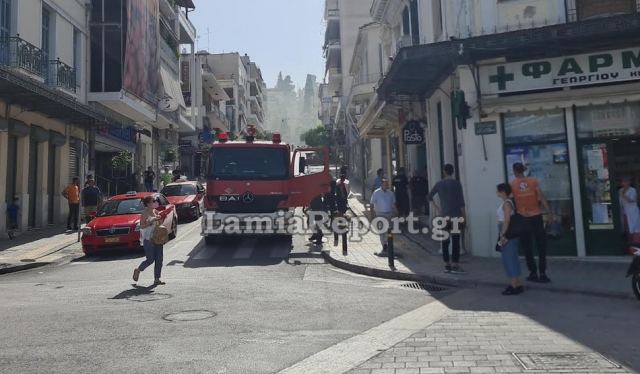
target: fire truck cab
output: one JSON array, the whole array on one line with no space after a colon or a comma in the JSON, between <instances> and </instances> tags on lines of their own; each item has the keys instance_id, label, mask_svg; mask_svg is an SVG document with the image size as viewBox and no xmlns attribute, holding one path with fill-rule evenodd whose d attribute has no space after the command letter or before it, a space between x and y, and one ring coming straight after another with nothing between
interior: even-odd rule
<instances>
[{"instance_id":1,"label":"fire truck cab","mask_svg":"<svg viewBox=\"0 0 640 374\"><path fill-rule=\"evenodd\" d=\"M249 233L291 235L292 233L282 231L294 214L295 208L308 206L314 198L329 191L331 179L328 148L294 148L281 142L279 134L274 134L272 141L254 141L253 136L247 136L246 141L227 141L227 135L222 132L211 148L208 156L206 171L207 182L205 206L206 211L202 220L202 233L207 244L213 243L216 237L222 234L245 234L246 222L259 222L267 230ZM307 164L306 156L313 154L316 160L319 156L324 162L320 165L316 163L312 166ZM237 231L238 227L228 230L230 223L241 226L242 231Z\"/></svg>"}]
</instances>

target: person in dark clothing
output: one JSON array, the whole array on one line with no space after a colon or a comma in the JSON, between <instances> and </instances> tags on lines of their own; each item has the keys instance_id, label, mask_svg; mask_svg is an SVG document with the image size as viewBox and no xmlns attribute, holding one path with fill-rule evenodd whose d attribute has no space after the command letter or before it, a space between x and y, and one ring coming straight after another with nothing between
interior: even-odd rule
<instances>
[{"instance_id":1,"label":"person in dark clothing","mask_svg":"<svg viewBox=\"0 0 640 374\"><path fill-rule=\"evenodd\" d=\"M396 175L393 179L393 184L396 201L398 212L399 217L407 217L410 212L410 207L408 189L409 182L406 173L405 168L401 167L398 171Z\"/></svg>"},{"instance_id":2,"label":"person in dark clothing","mask_svg":"<svg viewBox=\"0 0 640 374\"><path fill-rule=\"evenodd\" d=\"M336 194L335 192L336 200L336 208L339 214L344 215L348 209L348 199L350 191L349 186L349 181L346 177L346 174L341 174L340 177L336 183Z\"/></svg>"},{"instance_id":3,"label":"person in dark clothing","mask_svg":"<svg viewBox=\"0 0 640 374\"><path fill-rule=\"evenodd\" d=\"M308 240L318 245L322 243L323 234L320 222L316 221L316 212L321 212L325 210L324 195L319 195L311 201L309 208L309 226L315 230L314 234Z\"/></svg>"},{"instance_id":4,"label":"person in dark clothing","mask_svg":"<svg viewBox=\"0 0 640 374\"><path fill-rule=\"evenodd\" d=\"M154 183L156 178L156 174L153 170L152 166L149 166L147 170L144 173L144 181L146 192L153 192L154 188Z\"/></svg>"},{"instance_id":5,"label":"person in dark clothing","mask_svg":"<svg viewBox=\"0 0 640 374\"><path fill-rule=\"evenodd\" d=\"M95 185L95 181L92 179L90 179L87 186L82 190L81 194L81 198L82 204L84 208L84 217L86 224L90 221L92 216L96 213L98 208L102 201L102 194L99 188Z\"/></svg>"},{"instance_id":6,"label":"person in dark clothing","mask_svg":"<svg viewBox=\"0 0 640 374\"><path fill-rule=\"evenodd\" d=\"M172 181L175 182L179 181L181 177L181 171L178 169L177 169L172 172L173 176Z\"/></svg>"},{"instance_id":7,"label":"person in dark clothing","mask_svg":"<svg viewBox=\"0 0 640 374\"><path fill-rule=\"evenodd\" d=\"M424 214L428 214L428 210L426 208L426 203L428 192L429 194L427 179L417 171L416 171L410 182L411 188L412 197L413 209L416 215Z\"/></svg>"},{"instance_id":8,"label":"person in dark clothing","mask_svg":"<svg viewBox=\"0 0 640 374\"><path fill-rule=\"evenodd\" d=\"M460 218L465 218L465 205L462 187L459 181L454 178L454 166L447 163L444 167L444 179L438 182L433 188L428 197L429 201L433 202L434 195L438 195L440 202L440 206L434 202L436 213L439 217ZM445 272L461 274L465 272L459 267L460 249L460 241L461 237L460 233L452 233L453 227L452 221L449 220L444 230L449 233L448 239L441 242L443 258L445 263ZM452 242L452 248L451 253L452 259L450 259L449 246Z\"/></svg>"},{"instance_id":9,"label":"person in dark clothing","mask_svg":"<svg viewBox=\"0 0 640 374\"><path fill-rule=\"evenodd\" d=\"M10 239L15 239L15 232L18 227L18 213L20 208L18 204L18 197L14 197L11 203L7 207L8 229L8 235Z\"/></svg>"}]
</instances>

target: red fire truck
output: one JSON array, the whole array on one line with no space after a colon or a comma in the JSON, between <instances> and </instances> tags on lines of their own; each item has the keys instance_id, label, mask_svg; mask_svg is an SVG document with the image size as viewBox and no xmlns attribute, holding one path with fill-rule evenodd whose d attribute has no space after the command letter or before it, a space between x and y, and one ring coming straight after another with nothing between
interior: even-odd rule
<instances>
[{"instance_id":1,"label":"red fire truck","mask_svg":"<svg viewBox=\"0 0 640 374\"><path fill-rule=\"evenodd\" d=\"M289 232L282 232L283 226L293 217L295 208L308 206L314 198L329 191L331 179L328 148L302 148L294 149L289 145L282 143L280 135L276 133L271 141L254 141L253 132L243 141L228 141L227 133L221 133L210 149L207 164L207 184L205 206L206 211L202 220L202 233L207 244L212 244L220 234L243 234L247 232L227 229L232 224L244 229L247 222L257 221L266 226L266 230L258 233L271 234L293 234ZM307 165L306 158L319 155L324 160L323 165Z\"/></svg>"}]
</instances>

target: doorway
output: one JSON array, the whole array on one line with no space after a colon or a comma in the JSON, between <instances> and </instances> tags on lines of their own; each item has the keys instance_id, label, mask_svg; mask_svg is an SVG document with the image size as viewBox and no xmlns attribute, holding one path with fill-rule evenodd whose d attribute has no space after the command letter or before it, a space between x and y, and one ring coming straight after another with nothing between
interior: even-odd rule
<instances>
[{"instance_id":1,"label":"doorway","mask_svg":"<svg viewBox=\"0 0 640 374\"><path fill-rule=\"evenodd\" d=\"M54 224L55 219L54 210L55 194L56 172L55 174L56 166L56 145L49 143L48 158L48 181L47 185L48 203L48 216L47 218L48 224Z\"/></svg>"},{"instance_id":2,"label":"doorway","mask_svg":"<svg viewBox=\"0 0 640 374\"><path fill-rule=\"evenodd\" d=\"M34 141L30 141L29 154L29 162L28 185L29 204L28 223L29 227L34 228L36 227L37 201L36 202L37 197L36 197L38 181L37 182L38 170L38 143Z\"/></svg>"},{"instance_id":3,"label":"doorway","mask_svg":"<svg viewBox=\"0 0 640 374\"><path fill-rule=\"evenodd\" d=\"M626 254L625 249L626 240L623 231L623 224L618 192L623 177L627 176L631 178L636 189L640 186L640 139L635 137L630 139L615 139L592 142L581 144L581 152L582 194L585 228L585 237L587 248L587 254L592 256L605 255L613 256Z\"/></svg>"}]
</instances>

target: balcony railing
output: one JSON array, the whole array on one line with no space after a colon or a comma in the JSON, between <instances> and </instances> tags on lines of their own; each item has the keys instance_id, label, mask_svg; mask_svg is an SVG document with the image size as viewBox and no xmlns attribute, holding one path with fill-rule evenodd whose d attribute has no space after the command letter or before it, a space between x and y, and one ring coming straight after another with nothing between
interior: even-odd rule
<instances>
[{"instance_id":1,"label":"balcony railing","mask_svg":"<svg viewBox=\"0 0 640 374\"><path fill-rule=\"evenodd\" d=\"M39 48L28 42L22 39L18 36L0 39L0 63L6 66L8 66L22 69L30 73L40 77L45 78L45 60L43 51Z\"/></svg>"},{"instance_id":2,"label":"balcony railing","mask_svg":"<svg viewBox=\"0 0 640 374\"><path fill-rule=\"evenodd\" d=\"M77 80L76 69L58 60L52 60L48 62L47 77L46 81L48 85L74 92L76 92L77 84Z\"/></svg>"}]
</instances>

